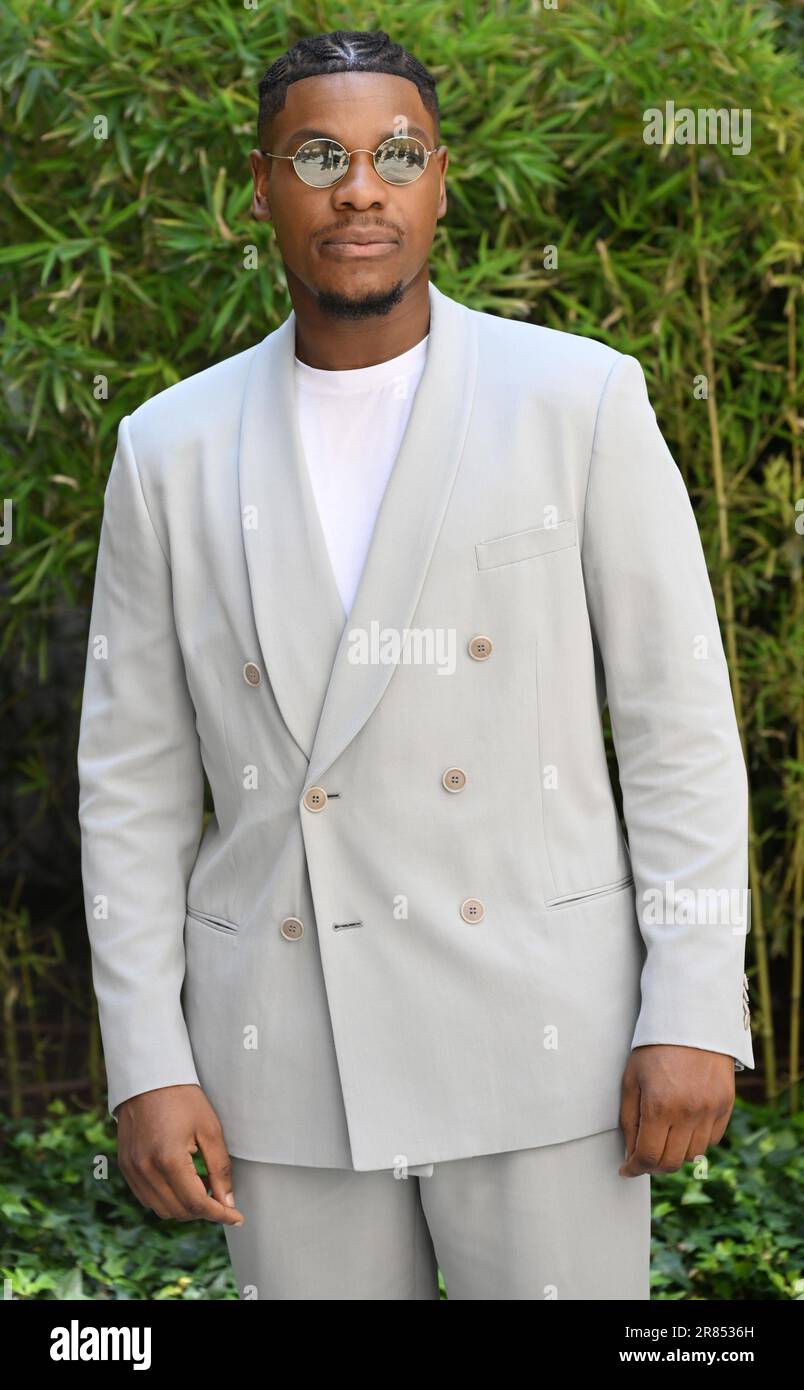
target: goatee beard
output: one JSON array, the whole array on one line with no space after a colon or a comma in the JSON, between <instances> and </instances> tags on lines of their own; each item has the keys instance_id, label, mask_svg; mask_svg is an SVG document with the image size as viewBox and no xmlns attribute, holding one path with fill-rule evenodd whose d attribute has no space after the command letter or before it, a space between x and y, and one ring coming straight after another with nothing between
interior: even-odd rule
<instances>
[{"instance_id":1,"label":"goatee beard","mask_svg":"<svg viewBox=\"0 0 804 1390\"><path fill-rule=\"evenodd\" d=\"M359 320L387 315L403 298L403 281L398 281L394 286L385 291L372 292L352 297L335 292L320 289L317 293L317 303L322 312L330 317L345 320Z\"/></svg>"}]
</instances>

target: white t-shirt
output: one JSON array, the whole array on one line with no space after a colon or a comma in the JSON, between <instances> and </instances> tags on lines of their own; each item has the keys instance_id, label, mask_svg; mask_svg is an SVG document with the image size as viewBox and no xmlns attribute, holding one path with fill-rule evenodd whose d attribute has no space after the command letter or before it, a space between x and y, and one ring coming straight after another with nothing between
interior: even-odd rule
<instances>
[{"instance_id":1,"label":"white t-shirt","mask_svg":"<svg viewBox=\"0 0 804 1390\"><path fill-rule=\"evenodd\" d=\"M427 356L428 334L407 352L381 363L360 369L340 370L316 369L295 358L295 375L300 431L309 473L335 579L348 618L365 562L379 509L399 448Z\"/></svg>"}]
</instances>

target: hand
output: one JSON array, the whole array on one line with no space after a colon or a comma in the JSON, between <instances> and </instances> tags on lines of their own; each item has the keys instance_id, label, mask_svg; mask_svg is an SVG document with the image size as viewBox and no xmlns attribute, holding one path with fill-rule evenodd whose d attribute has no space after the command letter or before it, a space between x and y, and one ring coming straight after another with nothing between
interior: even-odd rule
<instances>
[{"instance_id":1,"label":"hand","mask_svg":"<svg viewBox=\"0 0 804 1390\"><path fill-rule=\"evenodd\" d=\"M625 1138L627 1158L617 1171L623 1178L647 1173L676 1171L686 1162L704 1154L708 1145L718 1143L726 1129L734 1104L735 1094L734 1059L726 1054L680 1045L658 1044L637 1047L632 1051L624 1072L621 1092L620 1125Z\"/></svg>"},{"instance_id":2,"label":"hand","mask_svg":"<svg viewBox=\"0 0 804 1390\"><path fill-rule=\"evenodd\" d=\"M234 1205L231 1176L231 1163L219 1120L204 1092L196 1085L185 1084L164 1087L141 1093L122 1102L115 1112L118 1122L118 1163L126 1181L137 1199L161 1218L183 1221L202 1219L230 1225L242 1225L244 1218ZM208 1196L204 1179L197 1174L192 1157L200 1148L213 1194Z\"/></svg>"}]
</instances>

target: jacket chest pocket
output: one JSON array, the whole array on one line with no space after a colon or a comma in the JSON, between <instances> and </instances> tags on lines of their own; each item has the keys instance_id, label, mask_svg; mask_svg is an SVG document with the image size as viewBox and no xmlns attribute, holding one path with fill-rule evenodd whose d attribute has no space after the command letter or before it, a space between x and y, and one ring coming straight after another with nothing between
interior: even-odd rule
<instances>
[{"instance_id":1,"label":"jacket chest pocket","mask_svg":"<svg viewBox=\"0 0 804 1390\"><path fill-rule=\"evenodd\" d=\"M212 929L230 935L236 935L239 929L235 924L224 918L204 913L187 905L186 910L187 917Z\"/></svg>"},{"instance_id":2,"label":"jacket chest pocket","mask_svg":"<svg viewBox=\"0 0 804 1390\"><path fill-rule=\"evenodd\" d=\"M574 518L568 518L552 526L535 527L476 543L475 548L476 562L478 570L485 570L529 560L577 545L577 526Z\"/></svg>"}]
</instances>

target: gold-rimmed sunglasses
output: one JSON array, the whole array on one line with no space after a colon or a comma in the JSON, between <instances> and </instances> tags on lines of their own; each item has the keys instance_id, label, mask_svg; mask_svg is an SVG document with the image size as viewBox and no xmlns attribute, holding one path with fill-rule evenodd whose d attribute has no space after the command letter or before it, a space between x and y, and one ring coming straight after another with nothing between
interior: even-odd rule
<instances>
[{"instance_id":1,"label":"gold-rimmed sunglasses","mask_svg":"<svg viewBox=\"0 0 804 1390\"><path fill-rule=\"evenodd\" d=\"M385 140L374 150L347 150L336 140L321 137L305 141L293 155L279 155L263 150L259 151L267 157L291 160L298 177L309 186L321 188L333 186L347 173L352 153L364 152L372 154L374 167L379 176L392 185L405 185L416 181L425 171L430 155L440 147L429 149L416 137L396 136Z\"/></svg>"}]
</instances>

